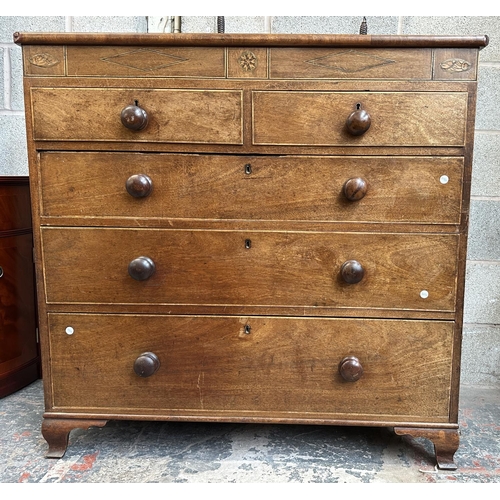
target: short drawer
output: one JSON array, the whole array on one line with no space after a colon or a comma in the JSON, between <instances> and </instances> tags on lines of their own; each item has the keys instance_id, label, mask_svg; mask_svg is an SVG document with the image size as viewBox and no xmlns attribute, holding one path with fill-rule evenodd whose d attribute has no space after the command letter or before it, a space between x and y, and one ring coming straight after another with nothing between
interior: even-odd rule
<instances>
[{"instance_id":1,"label":"short drawer","mask_svg":"<svg viewBox=\"0 0 500 500\"><path fill-rule=\"evenodd\" d=\"M49 314L50 347L53 395L52 408L85 412L89 410L170 416L217 416L221 419L235 417L307 419L319 418L388 421L447 421L452 370L453 322L262 317Z\"/></svg>"},{"instance_id":2,"label":"short drawer","mask_svg":"<svg viewBox=\"0 0 500 500\"><path fill-rule=\"evenodd\" d=\"M440 157L266 157L121 153L42 153L40 163L43 217L116 217L133 218L274 220L362 222L399 222L456 224L460 222L463 158Z\"/></svg>"},{"instance_id":3,"label":"short drawer","mask_svg":"<svg viewBox=\"0 0 500 500\"><path fill-rule=\"evenodd\" d=\"M215 305L277 306L313 308L367 308L453 311L456 282L458 236L453 234L318 233L308 232L123 229L87 228L47 228L42 228L46 292L48 303L153 304Z\"/></svg>"},{"instance_id":4,"label":"short drawer","mask_svg":"<svg viewBox=\"0 0 500 500\"><path fill-rule=\"evenodd\" d=\"M258 145L364 146L463 146L465 142L465 132L468 96L466 92L362 92L254 91L252 95L253 103L253 144ZM347 130L346 122L353 113L363 112L364 126L370 124L368 129L359 135L354 135Z\"/></svg>"},{"instance_id":5,"label":"short drawer","mask_svg":"<svg viewBox=\"0 0 500 500\"><path fill-rule=\"evenodd\" d=\"M242 107L242 91L236 90L149 89L47 88L34 88L30 90L33 110L34 140L69 141L123 141L169 143L241 144L243 140ZM133 111L129 106L135 106L141 109L135 117L135 124L146 123L142 129L132 130L122 123L122 113L128 107L129 127L132 122L130 115Z\"/></svg>"}]
</instances>

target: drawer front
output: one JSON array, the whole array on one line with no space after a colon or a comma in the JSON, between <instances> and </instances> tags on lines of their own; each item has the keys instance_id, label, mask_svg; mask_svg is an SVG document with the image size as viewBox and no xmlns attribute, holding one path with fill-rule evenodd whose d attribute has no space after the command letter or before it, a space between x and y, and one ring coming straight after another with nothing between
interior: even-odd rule
<instances>
[{"instance_id":1,"label":"drawer front","mask_svg":"<svg viewBox=\"0 0 500 500\"><path fill-rule=\"evenodd\" d=\"M46 294L49 303L159 304L209 305L300 306L320 309L324 307L402 309L454 311L458 235L431 234L331 233L235 231L70 228L42 228ZM136 278L129 276L129 264L135 269Z\"/></svg>"},{"instance_id":2,"label":"drawer front","mask_svg":"<svg viewBox=\"0 0 500 500\"><path fill-rule=\"evenodd\" d=\"M40 168L43 197L42 216L216 219L374 222L459 223L463 158L412 157L255 157L120 153L42 153ZM129 178L131 195L125 188Z\"/></svg>"},{"instance_id":3,"label":"drawer front","mask_svg":"<svg viewBox=\"0 0 500 500\"><path fill-rule=\"evenodd\" d=\"M182 90L110 89L32 88L31 94L35 140L70 141L120 141L177 143L241 144L243 140L242 107L242 92L237 90ZM147 124L143 130L130 130L123 125L121 119L122 109L136 104L147 113Z\"/></svg>"},{"instance_id":4,"label":"drawer front","mask_svg":"<svg viewBox=\"0 0 500 500\"><path fill-rule=\"evenodd\" d=\"M162 316L49 314L51 364L55 409L118 411L123 414L208 415L226 417L350 418L361 420L422 420L447 421L452 368L453 322L247 317ZM356 357L364 372L357 381L346 381L339 371L339 364L348 356ZM145 375L137 376L134 366Z\"/></svg>"},{"instance_id":5,"label":"drawer front","mask_svg":"<svg viewBox=\"0 0 500 500\"><path fill-rule=\"evenodd\" d=\"M258 145L285 145L344 146L352 145L361 146L463 146L465 142L465 130L468 94L464 92L314 92L296 91L282 92L254 91L252 95L253 103L253 144ZM346 121L352 114L360 110L368 113L371 123L367 131L361 135L351 135L346 128Z\"/></svg>"}]
</instances>

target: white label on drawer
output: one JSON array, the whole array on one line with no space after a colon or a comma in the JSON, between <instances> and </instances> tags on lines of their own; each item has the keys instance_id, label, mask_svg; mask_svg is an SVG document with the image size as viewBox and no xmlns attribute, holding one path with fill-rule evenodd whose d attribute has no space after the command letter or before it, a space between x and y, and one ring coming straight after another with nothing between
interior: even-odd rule
<instances>
[{"instance_id":1,"label":"white label on drawer","mask_svg":"<svg viewBox=\"0 0 500 500\"><path fill-rule=\"evenodd\" d=\"M443 184L447 184L449 180L448 176L444 175L443 174L440 178L440 182Z\"/></svg>"},{"instance_id":2,"label":"white label on drawer","mask_svg":"<svg viewBox=\"0 0 500 500\"><path fill-rule=\"evenodd\" d=\"M66 334L71 335L75 332L74 331L73 327L70 326L66 327L66 331L65 329Z\"/></svg>"},{"instance_id":3,"label":"white label on drawer","mask_svg":"<svg viewBox=\"0 0 500 500\"><path fill-rule=\"evenodd\" d=\"M421 298L425 299L428 298L429 294L430 293L426 290L422 290L420 293Z\"/></svg>"}]
</instances>

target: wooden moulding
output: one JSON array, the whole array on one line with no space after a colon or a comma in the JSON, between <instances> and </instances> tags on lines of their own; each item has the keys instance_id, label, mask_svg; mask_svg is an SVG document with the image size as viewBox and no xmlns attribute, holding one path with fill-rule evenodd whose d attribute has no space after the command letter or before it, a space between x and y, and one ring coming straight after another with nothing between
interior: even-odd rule
<instances>
[{"instance_id":1,"label":"wooden moulding","mask_svg":"<svg viewBox=\"0 0 500 500\"><path fill-rule=\"evenodd\" d=\"M384 35L366 35L326 34L317 35L309 34L300 35L294 34L216 34L158 33L140 34L110 33L24 33L16 32L13 36L15 43L21 45L44 44L51 45L129 45L132 39L135 45L187 45L210 46L240 46L244 45L259 46L280 46L297 47L301 46L384 47L405 47L448 48L473 47L480 48L487 46L489 41L487 35L472 36Z\"/></svg>"}]
</instances>

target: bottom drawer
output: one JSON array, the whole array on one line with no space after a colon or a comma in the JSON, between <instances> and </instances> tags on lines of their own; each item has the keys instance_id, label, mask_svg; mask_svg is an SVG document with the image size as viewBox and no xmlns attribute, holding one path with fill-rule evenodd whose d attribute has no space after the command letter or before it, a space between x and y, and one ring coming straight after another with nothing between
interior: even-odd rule
<instances>
[{"instance_id":1,"label":"bottom drawer","mask_svg":"<svg viewBox=\"0 0 500 500\"><path fill-rule=\"evenodd\" d=\"M342 419L346 420L448 422L449 404L452 372L453 322L438 321L199 316L166 316L111 314L49 314L49 321L53 410L82 413L109 413L115 415L148 415L167 418L196 417L288 419ZM347 357L355 357L364 370L357 381L348 381L344 377L360 375L359 367L353 359L344 362L342 376L339 364ZM148 376L138 376L136 368Z\"/></svg>"}]
</instances>

